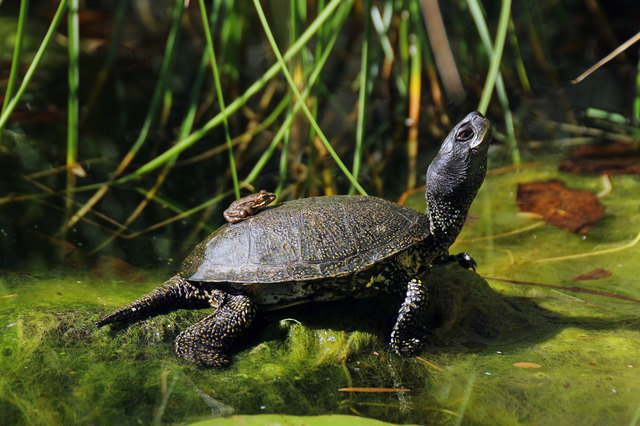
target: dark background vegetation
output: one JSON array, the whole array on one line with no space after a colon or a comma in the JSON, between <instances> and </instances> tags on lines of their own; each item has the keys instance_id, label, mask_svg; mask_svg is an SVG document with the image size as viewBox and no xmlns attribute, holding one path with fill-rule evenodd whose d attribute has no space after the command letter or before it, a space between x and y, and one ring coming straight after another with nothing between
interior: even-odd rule
<instances>
[{"instance_id":1,"label":"dark background vegetation","mask_svg":"<svg viewBox=\"0 0 640 426\"><path fill-rule=\"evenodd\" d=\"M223 222L221 212L235 197L224 128L221 124L160 168L113 185L78 223L63 231L64 225L112 175L139 135L159 79L167 79L147 137L127 168L118 177L127 176L175 145L189 108L195 106L194 132L220 111L211 71L200 59L207 48L198 1L191 1L179 18L177 46L164 53L177 3L139 0L127 2L121 19L116 13L120 1L80 1L79 94L78 146L75 161L68 162L68 24L64 17L44 57L2 132L0 144L0 268L21 268L62 263L74 265L104 261L106 255L146 267L177 263L199 239ZM404 191L423 184L423 172L450 126L478 105L491 59L482 45L466 1L440 2L446 32L465 93L461 98L448 93L434 64L432 44L426 35L421 4L408 1L358 2L354 2L307 104L342 161L350 171L356 155L363 161L356 179L368 193L395 200ZM491 154L491 164L512 164L516 148L524 162L563 151L581 132L567 125L602 127L606 132L587 141L598 141L617 131L603 122L594 122L585 112L591 107L621 115L632 123L637 116L638 47L633 47L576 86L569 82L639 30L640 1L570 1L516 1L511 7L512 26L508 33L501 66L518 146L509 146L505 128L505 106L494 97L486 113L494 124L495 141ZM257 189L278 190L279 199L349 192L352 186L312 131L304 114L298 113L288 133L252 183L241 184L274 137L295 99L281 72L228 119L230 138L246 134L232 149L243 195ZM251 1L206 2L209 14L216 8L218 15L212 30L225 104L230 105L276 61ZM283 53L317 16L317 9L327 2L290 2L275 0L261 2L280 49ZM18 74L19 85L53 17L59 2L44 0L30 1ZM20 2L0 2L0 97L5 92L11 67ZM334 31L327 23L288 64L300 90L305 89L311 68ZM363 41L368 40L368 80L362 152L355 149ZM392 13L386 35L396 57L385 58L383 38L371 23L370 6ZM413 48L423 52L417 73L423 81L419 93L409 91L412 63L402 52ZM411 101L420 103L417 153L411 151L408 122ZM488 0L483 3L488 28L494 38L502 3ZM256 135L245 132L265 122L283 101L284 111ZM121 227L154 187L149 201L122 231ZM162 75L161 66L166 53L173 59L170 71ZM200 72L204 81L195 98L192 92ZM111 65L106 58L113 42L115 55ZM97 187L72 193L70 189L93 184ZM123 26L119 38L112 38L118 22ZM219 203L202 206L223 193ZM193 214L175 216L200 206Z\"/></svg>"}]
</instances>

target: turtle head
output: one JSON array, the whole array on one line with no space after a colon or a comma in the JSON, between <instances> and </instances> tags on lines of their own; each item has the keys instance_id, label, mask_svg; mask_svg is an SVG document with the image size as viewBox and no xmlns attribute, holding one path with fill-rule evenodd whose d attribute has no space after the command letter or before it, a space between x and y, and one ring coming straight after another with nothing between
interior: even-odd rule
<instances>
[{"instance_id":1,"label":"turtle head","mask_svg":"<svg viewBox=\"0 0 640 426\"><path fill-rule=\"evenodd\" d=\"M426 175L426 186L427 214L430 220L431 233L447 247L454 242L464 223L469 207L482 183L486 174L487 156L488 147L490 142L490 122L480 112L472 112L454 127L444 141L437 155L430 165Z\"/></svg>"}]
</instances>

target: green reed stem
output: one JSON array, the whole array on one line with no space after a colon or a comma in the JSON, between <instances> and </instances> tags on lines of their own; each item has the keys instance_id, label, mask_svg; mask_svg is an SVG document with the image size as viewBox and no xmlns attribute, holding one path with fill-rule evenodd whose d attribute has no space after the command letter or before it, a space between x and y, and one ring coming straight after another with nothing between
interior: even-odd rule
<instances>
[{"instance_id":1,"label":"green reed stem","mask_svg":"<svg viewBox=\"0 0 640 426\"><path fill-rule=\"evenodd\" d=\"M286 63L279 50L276 44L272 33L270 29L259 0L253 0L254 6L255 7L270 44L276 56L281 69L292 91L293 91L310 123L323 143L325 147L344 174L361 194L366 195L366 193L346 167L337 154L323 133L307 106L303 101L302 96L298 90L287 68Z\"/></svg>"},{"instance_id":2,"label":"green reed stem","mask_svg":"<svg viewBox=\"0 0 640 426\"><path fill-rule=\"evenodd\" d=\"M530 96L532 90L531 87L524 64L521 53L517 36L516 35L515 26L512 19L510 17L509 24L509 42L512 50L515 56L515 65L517 74L524 92Z\"/></svg>"},{"instance_id":3,"label":"green reed stem","mask_svg":"<svg viewBox=\"0 0 640 426\"><path fill-rule=\"evenodd\" d=\"M636 126L640 125L640 59L639 57L637 66L636 83L636 94L634 102L633 113L633 118L632 116L633 121ZM637 135L636 138L637 140Z\"/></svg>"},{"instance_id":4,"label":"green reed stem","mask_svg":"<svg viewBox=\"0 0 640 426\"><path fill-rule=\"evenodd\" d=\"M180 24L184 9L183 7L184 3L180 1L177 1L172 19L172 25L168 36L163 59L161 66L158 80L151 99L143 125L137 138L133 145L125 156L115 173L117 177L128 165L133 159L137 152L146 141L152 125L156 118L159 109L161 105L165 88L170 80L172 67L176 53L176 45L179 37L181 26Z\"/></svg>"},{"instance_id":5,"label":"green reed stem","mask_svg":"<svg viewBox=\"0 0 640 426\"><path fill-rule=\"evenodd\" d=\"M111 72L120 44L119 43L129 1L127 0L119 0L116 10L112 33L105 61L95 78L95 82L92 86L88 98L85 102L82 109L80 121L80 128L82 128L97 102Z\"/></svg>"},{"instance_id":6,"label":"green reed stem","mask_svg":"<svg viewBox=\"0 0 640 426\"><path fill-rule=\"evenodd\" d=\"M213 43L210 26L214 24L214 22L210 22L207 16L204 0L199 0L202 20L206 39L216 92L218 98L220 110L225 111L225 106L218 67L215 53ZM236 199L240 198L240 187L238 181L237 171L235 162L229 129L228 121L225 116L223 119L223 125L227 147L230 168Z\"/></svg>"},{"instance_id":7,"label":"green reed stem","mask_svg":"<svg viewBox=\"0 0 640 426\"><path fill-rule=\"evenodd\" d=\"M377 32L381 48L384 53L386 61L391 63L395 62L395 56L393 47L388 32L391 24L391 20L393 12L393 2L386 2L383 4L384 8L382 15L377 5L375 5L364 13L370 14L374 29ZM395 73L395 82L400 98L405 99L407 96L408 87L404 79L402 74Z\"/></svg>"},{"instance_id":8,"label":"green reed stem","mask_svg":"<svg viewBox=\"0 0 640 426\"><path fill-rule=\"evenodd\" d=\"M360 76L360 84L358 100L358 114L356 126L356 141L354 153L352 173L355 178L359 176L362 157L362 153L364 134L364 130L366 119L366 109L369 81L369 70L370 66L369 59L369 41L371 38L371 21L369 15L364 13L364 35L362 49ZM371 0L366 0L364 5L365 11L371 10ZM355 192L355 187L353 184L348 192L351 194Z\"/></svg>"},{"instance_id":9,"label":"green reed stem","mask_svg":"<svg viewBox=\"0 0 640 426\"><path fill-rule=\"evenodd\" d=\"M344 3L340 9L336 12L335 18L332 22L331 37L322 55L318 60L309 78L308 85L302 95L302 101L298 101L287 116L274 137L271 143L254 166L243 182L250 183L254 181L271 157L276 148L286 133L304 101L312 90L334 46L341 27L346 19L353 2L349 1ZM133 238L145 233L158 229L169 224L187 217L223 200L230 195L233 191L227 191L203 203L188 210L182 211L174 205L170 207L181 214L155 224L145 229L127 236L127 238ZM146 190L138 189L142 193L146 193ZM162 199L153 199L162 203ZM283 99L287 99L288 95Z\"/></svg>"},{"instance_id":10,"label":"green reed stem","mask_svg":"<svg viewBox=\"0 0 640 426\"><path fill-rule=\"evenodd\" d=\"M24 31L24 26L27 14L29 1L27 0L23 0L20 5L18 24L16 32L16 40L13 55L10 73L5 93L5 97L0 114L4 113L11 98L16 81L20 66L20 58L22 51L22 46ZM0 130L0 143L1 145L2 133Z\"/></svg>"},{"instance_id":11,"label":"green reed stem","mask_svg":"<svg viewBox=\"0 0 640 426\"><path fill-rule=\"evenodd\" d=\"M22 82L15 95L3 109L2 113L0 116L0 130L3 129L9 117L17 105L30 81L39 65L46 50L52 38L56 31L67 5L67 0L61 0L61 1L49 27L24 77Z\"/></svg>"},{"instance_id":12,"label":"green reed stem","mask_svg":"<svg viewBox=\"0 0 640 426\"><path fill-rule=\"evenodd\" d=\"M477 0L467 0L471 12L475 22L484 47L491 59L490 66L478 109L481 113L486 113L493 89L495 87L504 112L506 132L513 163L518 165L521 161L516 139L512 113L511 112L505 86L499 68L502 56L510 15L511 0L503 0L501 10L495 43L495 47L491 45L488 28L480 5Z\"/></svg>"},{"instance_id":13,"label":"green reed stem","mask_svg":"<svg viewBox=\"0 0 640 426\"><path fill-rule=\"evenodd\" d=\"M79 29L78 6L79 0L70 0L68 11L68 96L67 121L67 154L66 158L67 168L67 185L66 208L67 218L70 217L73 206L73 194L71 191L75 186L76 175L74 173L74 169L76 165L78 146L78 129L79 107L78 95L79 77Z\"/></svg>"},{"instance_id":14,"label":"green reed stem","mask_svg":"<svg viewBox=\"0 0 640 426\"><path fill-rule=\"evenodd\" d=\"M502 4L501 13L494 45L492 49L488 51L491 57L490 66L486 79L478 109L481 113L485 114L487 110L495 85L498 74L505 42L510 13L511 0L502 0ZM482 21L486 28L486 23L481 12L477 16L482 17ZM475 3L477 0L472 0L471 3Z\"/></svg>"}]
</instances>

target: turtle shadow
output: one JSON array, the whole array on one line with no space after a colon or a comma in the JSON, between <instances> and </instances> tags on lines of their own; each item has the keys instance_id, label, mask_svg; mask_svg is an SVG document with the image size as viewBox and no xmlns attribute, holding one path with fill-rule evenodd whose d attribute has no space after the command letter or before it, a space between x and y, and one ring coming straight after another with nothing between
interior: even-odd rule
<instances>
[{"instance_id":1,"label":"turtle shadow","mask_svg":"<svg viewBox=\"0 0 640 426\"><path fill-rule=\"evenodd\" d=\"M493 346L528 346L548 339L567 328L574 327L592 330L638 329L640 325L640 317L617 319L590 317L570 317L542 308L532 298L510 297L504 296L489 286L485 280L474 272L467 270L452 262L444 265L436 265L422 278L429 290L429 305L424 323L424 332L427 343L422 351L478 352ZM381 349L386 346L403 298L382 295L378 297L306 304L259 315L249 335L241 344L242 350L270 338L285 339L288 331L279 326L280 321L286 318L294 319L311 329L327 329L350 332L361 331L377 336Z\"/></svg>"}]
</instances>

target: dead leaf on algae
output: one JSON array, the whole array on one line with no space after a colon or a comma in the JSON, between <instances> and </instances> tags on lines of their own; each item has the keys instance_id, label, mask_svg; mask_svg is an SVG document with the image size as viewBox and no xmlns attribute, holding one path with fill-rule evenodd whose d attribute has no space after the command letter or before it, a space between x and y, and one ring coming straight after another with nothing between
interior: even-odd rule
<instances>
[{"instance_id":1,"label":"dead leaf on algae","mask_svg":"<svg viewBox=\"0 0 640 426\"><path fill-rule=\"evenodd\" d=\"M561 229L581 234L585 234L603 218L604 214L603 207L593 193L589 191L570 189L566 188L561 181L555 179L544 182L537 182L518 184L516 202L521 211L537 213L541 215L544 221Z\"/></svg>"},{"instance_id":2,"label":"dead leaf on algae","mask_svg":"<svg viewBox=\"0 0 640 426\"><path fill-rule=\"evenodd\" d=\"M609 175L626 174L640 174L640 151L631 144L623 142L619 142L602 146L583 146L575 149L559 164L559 170L581 175L600 175L605 174Z\"/></svg>"},{"instance_id":3,"label":"dead leaf on algae","mask_svg":"<svg viewBox=\"0 0 640 426\"><path fill-rule=\"evenodd\" d=\"M612 272L608 270L602 268L598 268L591 271L577 276L572 279L573 282L579 281L590 280L596 280L606 278L611 276Z\"/></svg>"}]
</instances>

